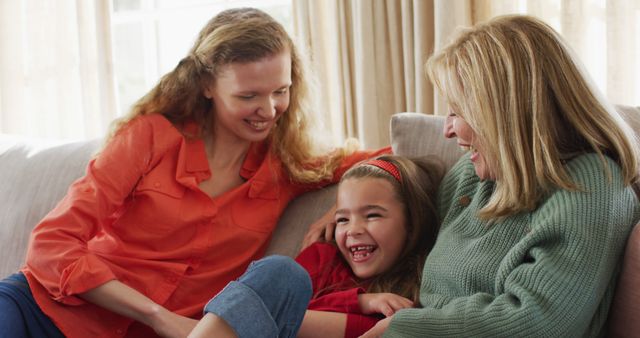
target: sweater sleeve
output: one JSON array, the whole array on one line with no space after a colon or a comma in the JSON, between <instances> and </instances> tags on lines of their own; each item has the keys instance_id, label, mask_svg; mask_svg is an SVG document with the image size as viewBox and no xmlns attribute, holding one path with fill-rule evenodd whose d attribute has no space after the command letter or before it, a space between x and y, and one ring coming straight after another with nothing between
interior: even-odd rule
<instances>
[{"instance_id":1,"label":"sweater sleeve","mask_svg":"<svg viewBox=\"0 0 640 338\"><path fill-rule=\"evenodd\" d=\"M148 118L139 118L132 121L119 132L94 159L89 162L85 176L74 182L70 187L66 195L58 204L33 230L26 259L26 268L52 296L56 300L69 305L83 304L82 300L74 295L94 288L116 278L112 271L99 257L88 250L88 242L102 231L104 223L121 208L142 175L147 171L153 155L153 129Z\"/></svg>"},{"instance_id":2,"label":"sweater sleeve","mask_svg":"<svg viewBox=\"0 0 640 338\"><path fill-rule=\"evenodd\" d=\"M358 300L358 295L365 292L364 288L357 287L359 288L350 288L350 289L332 292L312 300L309 307L310 310L324 311L361 314L360 306Z\"/></svg>"},{"instance_id":3,"label":"sweater sleeve","mask_svg":"<svg viewBox=\"0 0 640 338\"><path fill-rule=\"evenodd\" d=\"M424 309L403 309L396 313L384 337L430 336L456 337L467 336L491 337L506 336L589 336L599 334L611 300L620 258L629 232L639 215L638 203L631 190L623 185L619 167L607 158L609 176L596 155L582 155L566 165L574 181L581 187L581 191L557 191L549 195L533 213L518 217L511 224L495 223L491 227L512 226L526 222L529 233L514 243L496 269L492 292L478 292L466 295L453 296L438 294L422 289L421 299ZM430 278L425 268L424 280Z\"/></svg>"}]
</instances>

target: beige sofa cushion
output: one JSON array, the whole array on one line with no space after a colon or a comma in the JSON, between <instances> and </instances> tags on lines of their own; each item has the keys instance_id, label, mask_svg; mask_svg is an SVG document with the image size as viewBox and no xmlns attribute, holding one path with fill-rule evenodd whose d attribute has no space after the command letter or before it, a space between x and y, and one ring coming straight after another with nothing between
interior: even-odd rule
<instances>
[{"instance_id":1,"label":"beige sofa cushion","mask_svg":"<svg viewBox=\"0 0 640 338\"><path fill-rule=\"evenodd\" d=\"M610 329L609 337L633 337L640 334L640 224L635 226L627 243L621 274L609 318Z\"/></svg>"},{"instance_id":2,"label":"beige sofa cushion","mask_svg":"<svg viewBox=\"0 0 640 338\"><path fill-rule=\"evenodd\" d=\"M624 119L635 133L637 142L640 143L640 107L635 107L619 105L615 107L621 114Z\"/></svg>"},{"instance_id":3,"label":"beige sofa cushion","mask_svg":"<svg viewBox=\"0 0 640 338\"><path fill-rule=\"evenodd\" d=\"M298 197L290 202L279 221L269 246L267 250L267 254L280 254L295 257L300 250L301 244L305 234L310 224L317 220L329 210L329 208L335 204L337 185L333 185L324 189L317 191L309 192Z\"/></svg>"},{"instance_id":4,"label":"beige sofa cushion","mask_svg":"<svg viewBox=\"0 0 640 338\"><path fill-rule=\"evenodd\" d=\"M52 146L52 141L40 140L29 140L7 137L0 137L0 258L0 278L17 271L23 263L29 236L32 229L62 198L73 181L84 174L85 167L89 159L99 146L100 141L79 142Z\"/></svg>"},{"instance_id":5,"label":"beige sofa cushion","mask_svg":"<svg viewBox=\"0 0 640 338\"><path fill-rule=\"evenodd\" d=\"M395 154L413 157L429 155L433 155L438 157L443 160L447 169L451 167L459 158L463 154L463 150L458 146L455 139L448 139L443 136L444 117L409 112L392 115L390 131L392 147Z\"/></svg>"}]
</instances>

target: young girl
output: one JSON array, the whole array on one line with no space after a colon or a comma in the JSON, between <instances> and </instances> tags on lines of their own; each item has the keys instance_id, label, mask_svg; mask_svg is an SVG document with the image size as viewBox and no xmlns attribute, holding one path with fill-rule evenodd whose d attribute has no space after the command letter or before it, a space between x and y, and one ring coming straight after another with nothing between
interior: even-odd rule
<instances>
[{"instance_id":1,"label":"young girl","mask_svg":"<svg viewBox=\"0 0 640 338\"><path fill-rule=\"evenodd\" d=\"M417 306L422 264L435 239L438 226L434 198L442 173L442 168L433 160L412 160L398 156L384 155L357 165L346 172L339 185L335 218L336 226L335 243L316 243L301 252L295 260L307 271L312 283L313 293L297 337L357 337L365 332L379 320L403 308ZM228 332L230 336L270 336L269 329L275 326L263 318L270 318L256 313L255 297L247 297L230 285L205 306L206 315L190 336L202 337ZM296 265L290 259L272 256L254 263L238 281L240 287L249 286L251 294L259 296L265 305L277 303L283 307L270 307L272 314L281 312L288 304L274 299L273 291L281 282L291 284L295 268L269 268L278 264ZM294 327L283 333L276 323L278 336L295 336L300 321L291 318L288 323Z\"/></svg>"}]
</instances>

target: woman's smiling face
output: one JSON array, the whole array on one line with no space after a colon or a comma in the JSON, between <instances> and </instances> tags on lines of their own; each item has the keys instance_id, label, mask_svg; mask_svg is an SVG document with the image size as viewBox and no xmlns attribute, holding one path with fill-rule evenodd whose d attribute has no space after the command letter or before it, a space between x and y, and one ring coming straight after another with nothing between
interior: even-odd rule
<instances>
[{"instance_id":1,"label":"woman's smiling face","mask_svg":"<svg viewBox=\"0 0 640 338\"><path fill-rule=\"evenodd\" d=\"M496 177L495 172L489 162L488 163L484 147L479 140L479 138L476 133L466 121L461 117L450 111L446 118L444 129L444 136L447 138L457 138L458 145L465 150L471 153L470 159L474 166L477 176L482 180L495 180Z\"/></svg>"},{"instance_id":2,"label":"woman's smiling face","mask_svg":"<svg viewBox=\"0 0 640 338\"><path fill-rule=\"evenodd\" d=\"M207 98L211 99L215 108L214 118L215 122L215 135L219 137L226 137L238 142L256 142L264 140L275 125L280 116L288 109L290 101L290 88L292 83L291 70L291 57L289 52L285 51L275 55L269 56L254 62L240 63L233 63L223 66L215 82L205 88L204 93Z\"/></svg>"}]
</instances>

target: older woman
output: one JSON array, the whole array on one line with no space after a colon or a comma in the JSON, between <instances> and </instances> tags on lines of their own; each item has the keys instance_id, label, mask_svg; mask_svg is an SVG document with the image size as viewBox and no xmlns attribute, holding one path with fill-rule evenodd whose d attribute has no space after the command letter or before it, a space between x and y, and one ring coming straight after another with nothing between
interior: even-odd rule
<instances>
[{"instance_id":1,"label":"older woman","mask_svg":"<svg viewBox=\"0 0 640 338\"><path fill-rule=\"evenodd\" d=\"M602 335L619 269L619 262L629 231L640 215L639 203L631 187L638 184L638 150L629 129L613 109L596 95L560 37L547 24L528 16L505 16L464 31L448 46L427 61L427 73L449 104L449 113L444 132L447 138L456 137L459 145L469 150L447 175L440 189L439 206L442 224L438 239L425 264L420 299L422 308L405 309L380 322L366 336L404 337L413 336L597 336Z\"/></svg>"}]
</instances>

